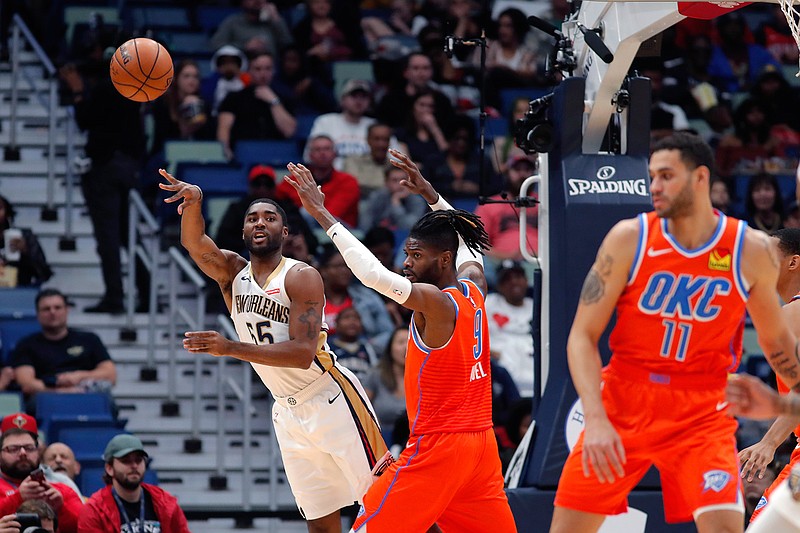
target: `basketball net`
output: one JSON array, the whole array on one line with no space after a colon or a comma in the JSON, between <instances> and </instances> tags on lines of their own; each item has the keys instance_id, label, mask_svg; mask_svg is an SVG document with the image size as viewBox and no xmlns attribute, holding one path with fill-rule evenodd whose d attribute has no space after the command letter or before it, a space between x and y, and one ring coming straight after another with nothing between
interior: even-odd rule
<instances>
[{"instance_id":1,"label":"basketball net","mask_svg":"<svg viewBox=\"0 0 800 533\"><path fill-rule=\"evenodd\" d=\"M793 0L779 0L781 7L781 9L785 16L789 27L796 42L800 49L800 25L797 23L800 19L800 13L794 5ZM794 75L800 78L800 70ZM800 60L798 67L800 69Z\"/></svg>"}]
</instances>

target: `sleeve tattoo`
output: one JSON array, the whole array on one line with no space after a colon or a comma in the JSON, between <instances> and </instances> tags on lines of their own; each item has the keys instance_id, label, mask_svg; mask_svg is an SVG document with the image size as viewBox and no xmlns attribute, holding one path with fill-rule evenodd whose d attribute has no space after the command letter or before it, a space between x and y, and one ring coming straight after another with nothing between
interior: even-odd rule
<instances>
[{"instance_id":1,"label":"sleeve tattoo","mask_svg":"<svg viewBox=\"0 0 800 533\"><path fill-rule=\"evenodd\" d=\"M584 304L591 304L595 303L601 299L605 292L605 280L610 273L614 259L601 248L594 264L585 279L580 296L580 302Z\"/></svg>"}]
</instances>

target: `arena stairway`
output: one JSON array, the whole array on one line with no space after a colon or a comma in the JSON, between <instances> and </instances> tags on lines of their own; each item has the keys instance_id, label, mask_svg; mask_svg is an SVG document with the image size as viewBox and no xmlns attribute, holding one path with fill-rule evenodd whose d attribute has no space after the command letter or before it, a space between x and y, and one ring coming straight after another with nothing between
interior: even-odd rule
<instances>
[{"instance_id":1,"label":"arena stairway","mask_svg":"<svg viewBox=\"0 0 800 533\"><path fill-rule=\"evenodd\" d=\"M191 518L192 532L233 532L235 525L248 525L249 518L271 512L268 500L271 455L278 456L276 510L284 518L257 518L255 524L260 531L306 531L293 502L271 434L270 403L266 391L257 379L253 384L253 408L250 414L253 433L252 475L246 490L242 483L242 403L227 389L224 422L224 469L220 471L217 458L217 359L202 355L201 404L198 435L201 445L197 454L184 451L186 440L192 438L192 407L194 390L195 358L182 349L179 338L169 339L165 314L157 315L154 359L158 381L140 381L140 372L147 362L147 314L135 314L132 326L137 335L134 341L121 340L121 332L127 328L126 317L83 313L83 308L97 301L103 291L99 263L91 227L78 183L73 190L76 207L72 213L72 230L77 250L61 250L59 243L65 232L66 123L68 116L66 108L59 108L57 118L54 206L59 214L56 221L42 221L40 214L46 202L48 113L33 93L47 88L41 67L31 66L36 57L25 51L22 65L34 79L34 90L24 80L19 91L17 139L21 156L20 161L4 161L0 155L0 193L9 198L17 210L16 226L31 228L38 237L55 274L46 285L58 288L66 294L71 304L69 322L71 326L95 331L104 342L118 367L118 382L113 392L122 417L128 420L126 429L141 437L153 460L151 466L157 471L160 485L178 497L181 505ZM10 91L11 79L10 64L0 64L0 143L4 146L9 143ZM177 352L175 400L179 407L179 416L162 416L161 408L168 397L168 356L171 341ZM233 378L240 388L244 379L243 365L232 360L225 366L225 375ZM226 475L227 489L211 490L209 481L221 471ZM244 490L250 494L249 516L240 517ZM194 288L181 284L178 295L191 295ZM85 141L85 134L77 133L73 138L79 149ZM209 315L205 323L210 329L216 326L216 317ZM163 273L158 284L161 295L166 289ZM217 514L225 518L205 519Z\"/></svg>"}]
</instances>

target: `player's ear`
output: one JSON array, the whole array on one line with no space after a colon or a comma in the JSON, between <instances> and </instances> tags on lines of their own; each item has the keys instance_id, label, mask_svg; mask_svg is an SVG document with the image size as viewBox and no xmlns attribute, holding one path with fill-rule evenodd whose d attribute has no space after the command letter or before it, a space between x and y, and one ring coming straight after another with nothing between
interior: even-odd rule
<instances>
[{"instance_id":1,"label":"player's ear","mask_svg":"<svg viewBox=\"0 0 800 533\"><path fill-rule=\"evenodd\" d=\"M454 254L452 251L446 250L441 254L440 259L440 263L443 268L445 268L452 264L453 264Z\"/></svg>"},{"instance_id":2,"label":"player's ear","mask_svg":"<svg viewBox=\"0 0 800 533\"><path fill-rule=\"evenodd\" d=\"M794 270L800 267L800 255L795 254L791 256L788 269L789 268L790 270Z\"/></svg>"}]
</instances>

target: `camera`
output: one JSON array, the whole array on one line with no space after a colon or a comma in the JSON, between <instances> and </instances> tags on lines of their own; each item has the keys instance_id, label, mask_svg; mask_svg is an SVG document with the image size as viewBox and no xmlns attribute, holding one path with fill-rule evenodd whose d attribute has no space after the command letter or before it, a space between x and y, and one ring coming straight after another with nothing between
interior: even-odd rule
<instances>
[{"instance_id":1,"label":"camera","mask_svg":"<svg viewBox=\"0 0 800 533\"><path fill-rule=\"evenodd\" d=\"M44 532L47 531L41 528L41 520L39 515L34 513L16 513L16 520L20 525L20 533L35 533Z\"/></svg>"},{"instance_id":2,"label":"camera","mask_svg":"<svg viewBox=\"0 0 800 533\"><path fill-rule=\"evenodd\" d=\"M553 147L555 140L555 130L551 121L547 118L546 114L552 100L552 93L529 102L529 108L523 117L517 120L514 128L515 144L527 154L542 152L549 152Z\"/></svg>"}]
</instances>

